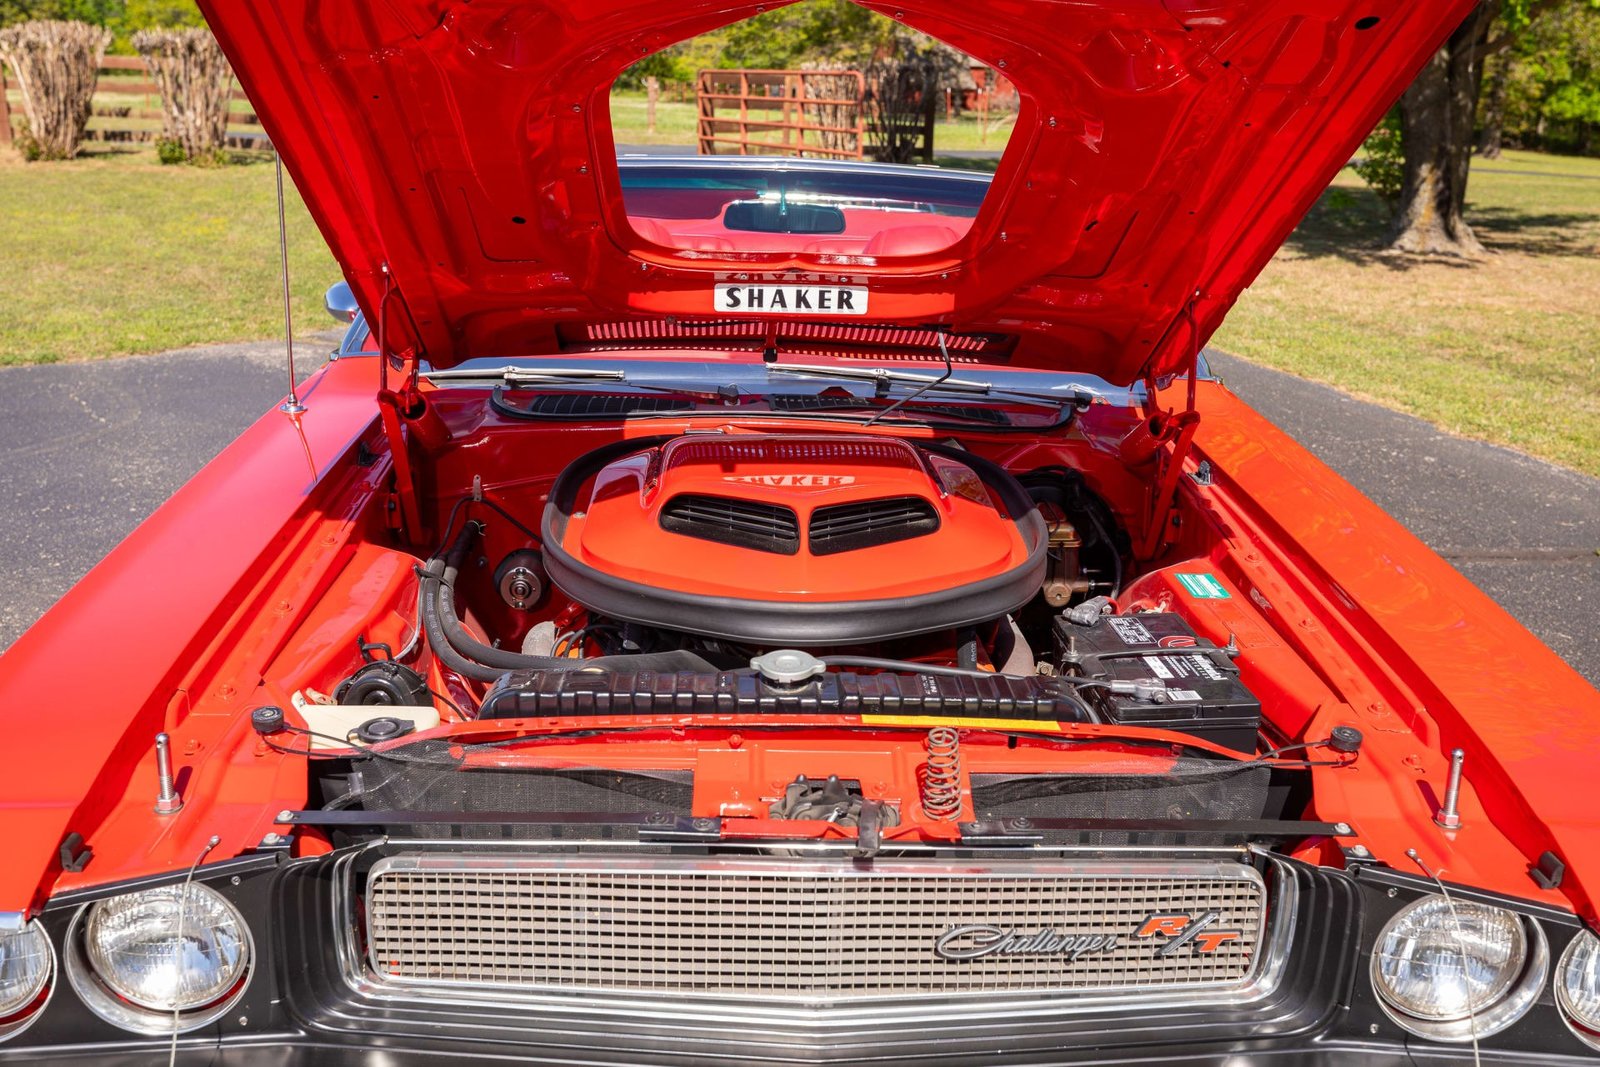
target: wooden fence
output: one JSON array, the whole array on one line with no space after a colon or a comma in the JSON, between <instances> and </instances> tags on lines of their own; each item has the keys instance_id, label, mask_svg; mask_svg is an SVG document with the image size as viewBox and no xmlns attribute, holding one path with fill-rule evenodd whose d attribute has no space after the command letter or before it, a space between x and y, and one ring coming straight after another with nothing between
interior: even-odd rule
<instances>
[{"instance_id":1,"label":"wooden fence","mask_svg":"<svg viewBox=\"0 0 1600 1067\"><path fill-rule=\"evenodd\" d=\"M106 56L99 69L90 127L86 133L87 140L130 142L152 141L160 135L163 116L158 89L141 58L136 56ZM230 110L226 143L231 147L267 147L268 143L253 110ZM11 108L5 95L8 84L4 65L0 65L0 146L13 140L12 121L21 119L20 110ZM235 83L230 101L247 101L243 92Z\"/></svg>"},{"instance_id":2,"label":"wooden fence","mask_svg":"<svg viewBox=\"0 0 1600 1067\"><path fill-rule=\"evenodd\" d=\"M772 154L859 159L865 155L866 130L863 117L864 78L860 70L804 70L734 69L701 71L697 77L698 145L699 154Z\"/></svg>"}]
</instances>

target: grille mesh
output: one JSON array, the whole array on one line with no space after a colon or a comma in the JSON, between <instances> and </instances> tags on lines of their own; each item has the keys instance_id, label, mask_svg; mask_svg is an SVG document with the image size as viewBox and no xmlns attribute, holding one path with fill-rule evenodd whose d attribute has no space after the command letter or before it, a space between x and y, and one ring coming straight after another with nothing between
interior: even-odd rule
<instances>
[{"instance_id":1,"label":"grille mesh","mask_svg":"<svg viewBox=\"0 0 1600 1067\"><path fill-rule=\"evenodd\" d=\"M366 902L369 961L377 979L406 984L495 987L543 991L715 996L805 1005L877 997L1036 992L1177 991L1243 984L1251 975L1262 936L1265 890L1249 868L1231 864L1168 864L1143 872L1134 864L1093 869L1001 866L930 870L915 863L878 863L867 869L826 861L801 866L760 860L574 860L431 855L382 860L369 877ZM933 948L945 930L982 923L1029 935L1045 929L1064 936L1116 933L1115 946L1071 960L1060 954L998 954L967 960L942 959ZM1162 957L1163 938L1133 936L1152 914L1201 914L1218 913L1207 929L1237 931L1240 936L1207 954L1184 949Z\"/></svg>"}]
</instances>

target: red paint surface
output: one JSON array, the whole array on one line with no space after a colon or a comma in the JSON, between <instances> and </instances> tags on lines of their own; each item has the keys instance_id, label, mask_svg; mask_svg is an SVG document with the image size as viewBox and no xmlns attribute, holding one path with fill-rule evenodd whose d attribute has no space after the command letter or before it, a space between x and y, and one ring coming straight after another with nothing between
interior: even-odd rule
<instances>
[{"instance_id":1,"label":"red paint surface","mask_svg":"<svg viewBox=\"0 0 1600 1067\"><path fill-rule=\"evenodd\" d=\"M313 0L202 0L201 5L368 316L374 322L387 264L397 290L390 327L396 351L420 351L437 366L489 351L505 357L553 350L556 324L648 314L711 317L713 283L732 277L869 285L874 321L936 321L1021 335L1016 364L1088 371L1118 382L1183 367L1433 49L1470 7L1470 0L1133 0L1090 4L924 0L867 4L1001 69L1017 87L1022 108L986 204L963 238L947 249L903 256L831 258L822 250L755 254L769 234L728 249L675 250L641 239L628 223L615 167L608 92L614 78L643 54L759 12L756 0L541 0L395 0L359 7Z\"/></svg>"},{"instance_id":2,"label":"red paint surface","mask_svg":"<svg viewBox=\"0 0 1600 1067\"><path fill-rule=\"evenodd\" d=\"M653 587L711 596L748 597L794 602L879 599L912 596L976 582L1025 564L1029 550L1012 519L999 510L970 468L936 457L930 471L912 448L889 438L840 434L803 437L744 434L724 441L680 438L662 447L616 461L598 473L567 526L563 544L578 562L612 576ZM711 542L661 528L661 510L680 495L734 498L791 509L802 535L798 551L791 555L765 552L753 558L749 549ZM813 555L809 541L811 518L816 509L875 499L911 497L924 501L939 519L939 529L918 537L832 555ZM974 497L943 489L933 476L942 469L976 487Z\"/></svg>"}]
</instances>

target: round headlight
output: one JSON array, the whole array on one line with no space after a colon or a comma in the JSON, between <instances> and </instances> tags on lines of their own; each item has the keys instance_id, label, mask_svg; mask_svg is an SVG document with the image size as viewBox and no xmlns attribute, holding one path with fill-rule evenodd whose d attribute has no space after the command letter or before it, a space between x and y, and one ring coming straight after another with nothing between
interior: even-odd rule
<instances>
[{"instance_id":1,"label":"round headlight","mask_svg":"<svg viewBox=\"0 0 1600 1067\"><path fill-rule=\"evenodd\" d=\"M1587 931L1582 931L1570 942L1557 967L1555 989L1558 1003L1564 1015L1583 1040L1600 1049L1600 938Z\"/></svg>"},{"instance_id":2,"label":"round headlight","mask_svg":"<svg viewBox=\"0 0 1600 1067\"><path fill-rule=\"evenodd\" d=\"M102 900L91 907L84 933L84 948L93 970L109 989L132 1004L159 1011L187 1011L203 1007L224 998L243 978L249 962L249 942L243 918L227 900L205 885L190 883L156 888Z\"/></svg>"},{"instance_id":3,"label":"round headlight","mask_svg":"<svg viewBox=\"0 0 1600 1067\"><path fill-rule=\"evenodd\" d=\"M25 1010L35 1005L49 985L53 968L53 954L49 939L37 922L32 922L18 930L0 932L0 1027L4 1026Z\"/></svg>"},{"instance_id":4,"label":"round headlight","mask_svg":"<svg viewBox=\"0 0 1600 1067\"><path fill-rule=\"evenodd\" d=\"M1431 894L1398 911L1380 933L1372 960L1372 984L1394 1019L1412 1031L1440 1040L1468 1040L1494 1033L1513 1022L1531 1005L1549 967L1542 934L1511 910Z\"/></svg>"}]
</instances>

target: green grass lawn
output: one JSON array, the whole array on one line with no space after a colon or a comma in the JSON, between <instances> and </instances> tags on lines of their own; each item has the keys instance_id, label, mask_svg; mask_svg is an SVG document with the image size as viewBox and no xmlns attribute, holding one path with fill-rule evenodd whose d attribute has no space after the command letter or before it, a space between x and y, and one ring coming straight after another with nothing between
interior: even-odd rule
<instances>
[{"instance_id":1,"label":"green grass lawn","mask_svg":"<svg viewBox=\"0 0 1600 1067\"><path fill-rule=\"evenodd\" d=\"M1479 262L1449 262L1379 253L1387 219L1382 205L1351 172L1344 171L1250 290L1241 297L1213 343L1224 350L1417 415L1451 432L1494 441L1600 476L1600 160L1508 152L1500 162L1474 162L1469 188L1469 219L1492 254Z\"/></svg>"},{"instance_id":2,"label":"green grass lawn","mask_svg":"<svg viewBox=\"0 0 1600 1067\"><path fill-rule=\"evenodd\" d=\"M0 364L55 362L154 351L204 342L261 339L282 333L282 316L274 169L264 154L251 162L215 169L160 166L151 151L92 146L85 157L66 163L21 164L13 156L0 162L0 288L7 306L0 318ZM342 276L290 183L288 222L293 303L298 330L321 331L332 325L321 306L322 291Z\"/></svg>"}]
</instances>

